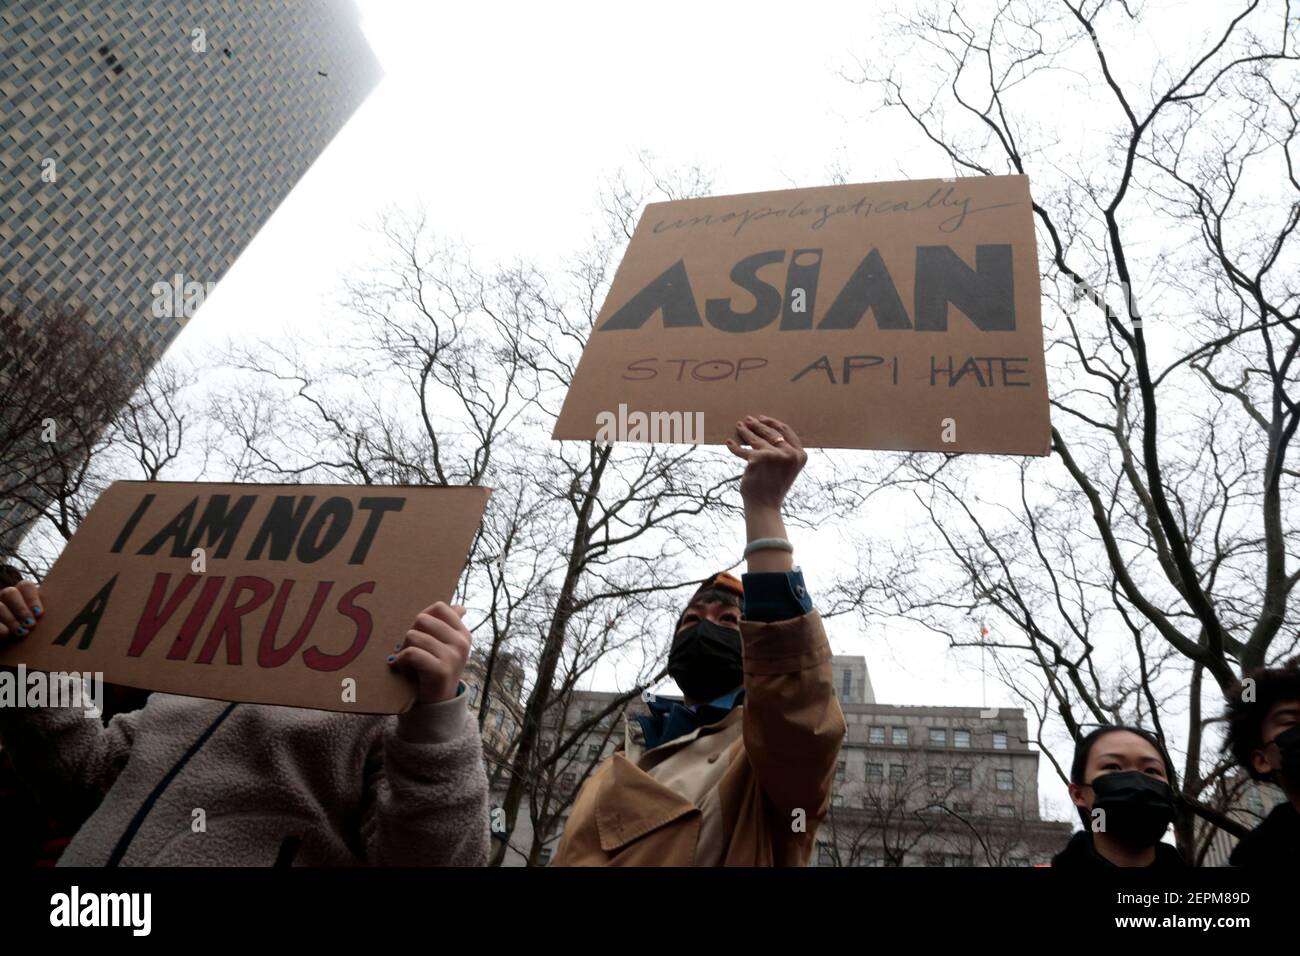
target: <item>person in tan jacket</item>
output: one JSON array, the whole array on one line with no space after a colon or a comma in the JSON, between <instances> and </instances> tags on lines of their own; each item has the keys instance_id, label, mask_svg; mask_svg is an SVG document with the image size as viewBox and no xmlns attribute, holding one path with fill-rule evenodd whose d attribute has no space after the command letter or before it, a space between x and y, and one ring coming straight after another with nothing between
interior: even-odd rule
<instances>
[{"instance_id":1,"label":"person in tan jacket","mask_svg":"<svg viewBox=\"0 0 1300 956\"><path fill-rule=\"evenodd\" d=\"M805 866L811 857L818 827L828 810L832 783L846 726L834 692L828 640L793 559L780 512L785 496L808 457L792 427L766 416L750 416L740 422L727 448L747 462L740 486L747 528L747 571L742 582L723 572L703 582L676 625L668 670L683 692L683 703L651 700L649 715L628 720L622 747L600 765L579 791L551 866Z\"/></svg>"}]
</instances>

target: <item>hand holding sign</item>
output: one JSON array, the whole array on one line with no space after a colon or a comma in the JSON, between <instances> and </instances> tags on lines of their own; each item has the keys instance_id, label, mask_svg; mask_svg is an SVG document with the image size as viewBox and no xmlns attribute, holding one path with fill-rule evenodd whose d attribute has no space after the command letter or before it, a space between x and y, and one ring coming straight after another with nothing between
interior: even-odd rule
<instances>
[{"instance_id":1,"label":"hand holding sign","mask_svg":"<svg viewBox=\"0 0 1300 956\"><path fill-rule=\"evenodd\" d=\"M807 454L792 428L766 415L748 416L737 424L737 437L726 440L729 451L748 462L739 487L747 510L755 508L770 508L779 512L789 489L807 461ZM742 447L742 442L749 445L749 449Z\"/></svg>"},{"instance_id":2,"label":"hand holding sign","mask_svg":"<svg viewBox=\"0 0 1300 956\"><path fill-rule=\"evenodd\" d=\"M449 607L430 604L430 596L452 593L490 491L484 488L116 482L101 495L37 592L31 583L12 590L0 616L0 665L21 664L35 670L101 672L113 683L188 696L367 713L400 713L416 701L444 700L454 695L469 647L468 636ZM44 603L39 639L28 638L37 616L33 601ZM408 628L405 646L395 655L392 643Z\"/></svg>"},{"instance_id":3,"label":"hand holding sign","mask_svg":"<svg viewBox=\"0 0 1300 956\"><path fill-rule=\"evenodd\" d=\"M1024 175L835 186L684 200L646 206L586 345L553 433L553 438L720 444L738 417L758 407L800 424L807 446L1047 455L1050 434L1032 198Z\"/></svg>"},{"instance_id":4,"label":"hand holding sign","mask_svg":"<svg viewBox=\"0 0 1300 956\"><path fill-rule=\"evenodd\" d=\"M441 702L456 696L463 671L469 655L471 636L461 619L466 611L463 607L437 602L420 613L388 661L393 668L415 678L418 684L417 703ZM22 640L36 628L44 611L37 587L32 581L23 581L15 586L0 590L0 640Z\"/></svg>"},{"instance_id":5,"label":"hand holding sign","mask_svg":"<svg viewBox=\"0 0 1300 956\"><path fill-rule=\"evenodd\" d=\"M0 590L0 641L22 640L33 630L43 613L42 603L36 585L30 581L23 581L14 586Z\"/></svg>"},{"instance_id":6,"label":"hand holding sign","mask_svg":"<svg viewBox=\"0 0 1300 956\"><path fill-rule=\"evenodd\" d=\"M736 437L727 440L727 449L747 462L740 487L744 507L748 542L787 538L781 511L785 497L807 460L807 455L798 436L790 426L766 415L747 417L737 423ZM748 572L787 572L793 568L791 553L787 550L765 547L748 554Z\"/></svg>"},{"instance_id":7,"label":"hand holding sign","mask_svg":"<svg viewBox=\"0 0 1300 956\"><path fill-rule=\"evenodd\" d=\"M388 662L395 669L415 677L419 687L417 698L418 703L433 703L456 697L462 673L470 652L471 636L462 620L466 608L437 602L420 613Z\"/></svg>"}]
</instances>

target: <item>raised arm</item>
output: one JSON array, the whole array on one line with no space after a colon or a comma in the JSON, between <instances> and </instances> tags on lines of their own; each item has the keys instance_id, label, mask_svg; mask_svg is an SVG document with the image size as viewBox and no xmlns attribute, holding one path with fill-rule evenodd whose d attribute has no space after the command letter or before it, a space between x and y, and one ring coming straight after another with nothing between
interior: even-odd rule
<instances>
[{"instance_id":1,"label":"raised arm","mask_svg":"<svg viewBox=\"0 0 1300 956\"><path fill-rule=\"evenodd\" d=\"M744 579L745 612L741 627L744 650L744 739L746 751L760 784L783 820L799 809L814 821L825 815L838 756L847 726L834 692L830 648L818 614L814 611L801 573L793 569L793 558L782 516L784 498L808 457L792 427L766 416L751 416L738 423L736 438L728 441L729 450L747 462L740 488L745 511L747 538L747 572Z\"/></svg>"}]
</instances>

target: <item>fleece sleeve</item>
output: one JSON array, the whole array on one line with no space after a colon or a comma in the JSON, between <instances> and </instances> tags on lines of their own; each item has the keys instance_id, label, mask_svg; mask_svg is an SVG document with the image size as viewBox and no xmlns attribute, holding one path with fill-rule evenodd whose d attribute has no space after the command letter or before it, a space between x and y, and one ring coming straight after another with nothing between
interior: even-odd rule
<instances>
[{"instance_id":1,"label":"fleece sleeve","mask_svg":"<svg viewBox=\"0 0 1300 956\"><path fill-rule=\"evenodd\" d=\"M142 710L115 715L106 726L98 716L89 716L81 707L54 707L32 708L0 707L0 743L10 755L20 779L47 805L60 810L77 810L89 803L94 805L106 794L127 762Z\"/></svg>"},{"instance_id":2,"label":"fleece sleeve","mask_svg":"<svg viewBox=\"0 0 1300 956\"><path fill-rule=\"evenodd\" d=\"M469 713L465 692L447 701L418 705L390 722L371 757L380 770L368 775L363 829L369 860L374 865L401 866L485 866L489 843L488 786L478 726Z\"/></svg>"}]
</instances>

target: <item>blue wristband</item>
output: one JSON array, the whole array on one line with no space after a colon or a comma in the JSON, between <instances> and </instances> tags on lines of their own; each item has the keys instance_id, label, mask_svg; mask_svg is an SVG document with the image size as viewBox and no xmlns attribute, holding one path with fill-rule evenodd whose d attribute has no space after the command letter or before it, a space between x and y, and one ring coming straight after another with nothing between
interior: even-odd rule
<instances>
[{"instance_id":1,"label":"blue wristband","mask_svg":"<svg viewBox=\"0 0 1300 956\"><path fill-rule=\"evenodd\" d=\"M745 619L763 622L773 622L797 618L812 611L813 605L801 571L796 569L788 572L761 572L745 573L742 580L744 591L743 612Z\"/></svg>"}]
</instances>

